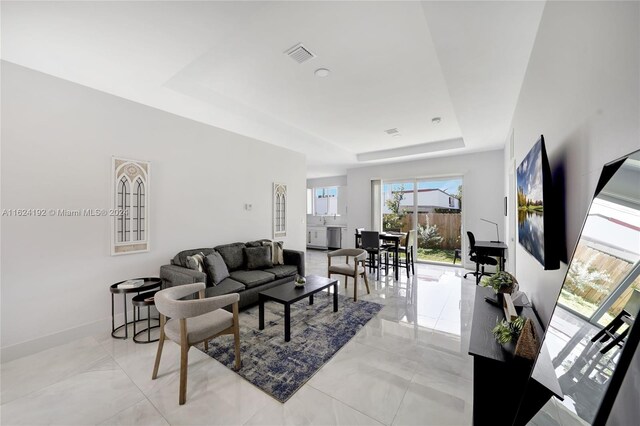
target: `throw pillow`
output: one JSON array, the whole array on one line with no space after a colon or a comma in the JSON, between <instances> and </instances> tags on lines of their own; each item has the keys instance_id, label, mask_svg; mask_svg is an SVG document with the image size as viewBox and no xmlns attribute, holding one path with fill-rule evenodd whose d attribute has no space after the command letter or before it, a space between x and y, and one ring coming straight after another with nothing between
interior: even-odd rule
<instances>
[{"instance_id":1,"label":"throw pillow","mask_svg":"<svg viewBox=\"0 0 640 426\"><path fill-rule=\"evenodd\" d=\"M273 241L272 244L272 250L273 264L276 265L282 265L284 264L283 255L283 242L281 241Z\"/></svg>"},{"instance_id":2,"label":"throw pillow","mask_svg":"<svg viewBox=\"0 0 640 426\"><path fill-rule=\"evenodd\" d=\"M204 272L204 254L202 253L197 253L199 254L195 254L192 256L187 256L186 259L186 266L190 269L197 270L200 272Z\"/></svg>"},{"instance_id":3,"label":"throw pillow","mask_svg":"<svg viewBox=\"0 0 640 426\"><path fill-rule=\"evenodd\" d=\"M207 274L211 282L214 286L218 284L226 278L230 276L228 269L222 257L218 252L214 252L204 258L204 262Z\"/></svg>"},{"instance_id":4,"label":"throw pillow","mask_svg":"<svg viewBox=\"0 0 640 426\"><path fill-rule=\"evenodd\" d=\"M263 246L259 247L246 247L244 250L247 263L247 269L251 270L256 269L262 269L269 268L273 267L273 263L271 254L271 250L269 246Z\"/></svg>"}]
</instances>

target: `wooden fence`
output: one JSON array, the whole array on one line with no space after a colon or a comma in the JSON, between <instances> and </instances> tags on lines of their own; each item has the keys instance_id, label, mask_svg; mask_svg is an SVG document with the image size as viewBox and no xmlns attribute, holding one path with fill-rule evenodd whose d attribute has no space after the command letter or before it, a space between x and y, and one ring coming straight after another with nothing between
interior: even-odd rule
<instances>
[{"instance_id":1,"label":"wooden fence","mask_svg":"<svg viewBox=\"0 0 640 426\"><path fill-rule=\"evenodd\" d=\"M580 241L573 259L588 265L590 269L607 272L610 279L609 283L601 290L595 289L587 286L582 290L575 288L571 289L572 293L590 303L598 305L608 296L612 293L626 275L628 274L632 264L629 262L592 248ZM608 311L614 315L617 315L628 301L634 288L640 289L640 281L638 278L614 303Z\"/></svg>"},{"instance_id":2,"label":"wooden fence","mask_svg":"<svg viewBox=\"0 0 640 426\"><path fill-rule=\"evenodd\" d=\"M418 213L418 224L421 226L431 226L436 225L438 234L442 239L441 243L436 246L440 248L450 250L461 248L461 214L457 213ZM403 219L402 231L405 232L412 228L413 214L408 214ZM418 233L418 247L424 247L422 240Z\"/></svg>"}]
</instances>

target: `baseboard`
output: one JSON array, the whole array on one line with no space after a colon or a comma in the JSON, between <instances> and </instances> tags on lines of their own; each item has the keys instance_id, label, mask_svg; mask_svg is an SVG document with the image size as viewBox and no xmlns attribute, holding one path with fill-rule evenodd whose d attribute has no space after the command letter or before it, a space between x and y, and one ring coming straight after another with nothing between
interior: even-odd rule
<instances>
[{"instance_id":1,"label":"baseboard","mask_svg":"<svg viewBox=\"0 0 640 426\"><path fill-rule=\"evenodd\" d=\"M2 364L25 356L30 355L83 338L90 336L94 336L100 333L110 333L111 327L111 317L110 317L54 333L31 340L0 348L0 360ZM115 319L116 325L124 323L124 314L116 314ZM129 319L132 318L133 310L127 313Z\"/></svg>"}]
</instances>

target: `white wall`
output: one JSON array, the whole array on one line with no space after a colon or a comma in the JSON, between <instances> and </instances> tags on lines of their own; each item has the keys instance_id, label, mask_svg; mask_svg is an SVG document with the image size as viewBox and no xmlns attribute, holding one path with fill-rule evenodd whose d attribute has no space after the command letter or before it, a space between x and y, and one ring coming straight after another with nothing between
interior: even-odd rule
<instances>
[{"instance_id":1,"label":"white wall","mask_svg":"<svg viewBox=\"0 0 640 426\"><path fill-rule=\"evenodd\" d=\"M371 181L376 179L393 180L418 177L422 178L456 176L463 176L462 218L464 238L463 249L463 256L466 268L476 268L469 261L466 253L468 246L466 231L472 231L478 240L495 240L495 226L479 220L483 218L500 223L500 236L504 235L502 227L504 187L503 150L498 150L471 154L436 158L350 169L346 172L349 191L348 204L348 245L353 248L355 229L359 227L371 228Z\"/></svg>"},{"instance_id":2,"label":"white wall","mask_svg":"<svg viewBox=\"0 0 640 426\"><path fill-rule=\"evenodd\" d=\"M539 136L544 134L552 171L556 171L553 185L563 187L565 212L556 219L567 223L565 235L558 235L569 259L576 243L602 168L604 164L640 148L640 30L640 4L636 2L547 2L513 119L515 158L518 164ZM531 297L544 323L548 323L567 269L566 263L562 263L559 270L545 272L535 259L518 245L516 251L516 274L523 290ZM639 358L636 352L633 370L628 372L609 424L627 424L638 419L638 396L640 392L637 376Z\"/></svg>"},{"instance_id":3,"label":"white wall","mask_svg":"<svg viewBox=\"0 0 640 426\"><path fill-rule=\"evenodd\" d=\"M540 135L544 135L555 187L562 184L560 176L564 175L566 233L557 237L567 248L566 256L570 257L577 240L603 165L640 147L640 123L639 15L637 2L547 2L513 119L516 164L519 164ZM522 289L529 294L544 322L548 322L567 269L565 262L558 271L543 271L542 266L518 244L516 248L516 272ZM561 212L556 219L563 220Z\"/></svg>"},{"instance_id":4,"label":"white wall","mask_svg":"<svg viewBox=\"0 0 640 426\"><path fill-rule=\"evenodd\" d=\"M160 267L180 250L271 237L271 203L272 181L288 184L288 236L284 239L286 247L303 250L305 246L305 199L306 165L304 155L180 117L2 61L2 184L1 201L3 209L32 208L60 208L73 209L109 207L110 167L112 155L151 161L150 227L151 252L118 256L109 256L109 219L93 217L2 217L2 257L1 261L2 299L2 349L3 361L30 350L35 351L96 330L110 332L110 284L132 277L158 275ZM244 203L253 203L253 211L244 210ZM122 312L120 296L116 307Z\"/></svg>"}]
</instances>

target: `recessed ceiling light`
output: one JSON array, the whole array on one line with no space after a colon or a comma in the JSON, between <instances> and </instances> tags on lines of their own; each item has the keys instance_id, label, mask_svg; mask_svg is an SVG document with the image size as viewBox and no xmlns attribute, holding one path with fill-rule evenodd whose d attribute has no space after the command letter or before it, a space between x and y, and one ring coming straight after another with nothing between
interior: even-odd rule
<instances>
[{"instance_id":1,"label":"recessed ceiling light","mask_svg":"<svg viewBox=\"0 0 640 426\"><path fill-rule=\"evenodd\" d=\"M323 77L327 77L330 73L331 72L329 69L323 68L319 68L314 71L315 76L323 78Z\"/></svg>"},{"instance_id":2,"label":"recessed ceiling light","mask_svg":"<svg viewBox=\"0 0 640 426\"><path fill-rule=\"evenodd\" d=\"M433 124L439 124L442 120L442 118L440 117L433 117L435 118L431 118L433 119L431 120Z\"/></svg>"}]
</instances>

